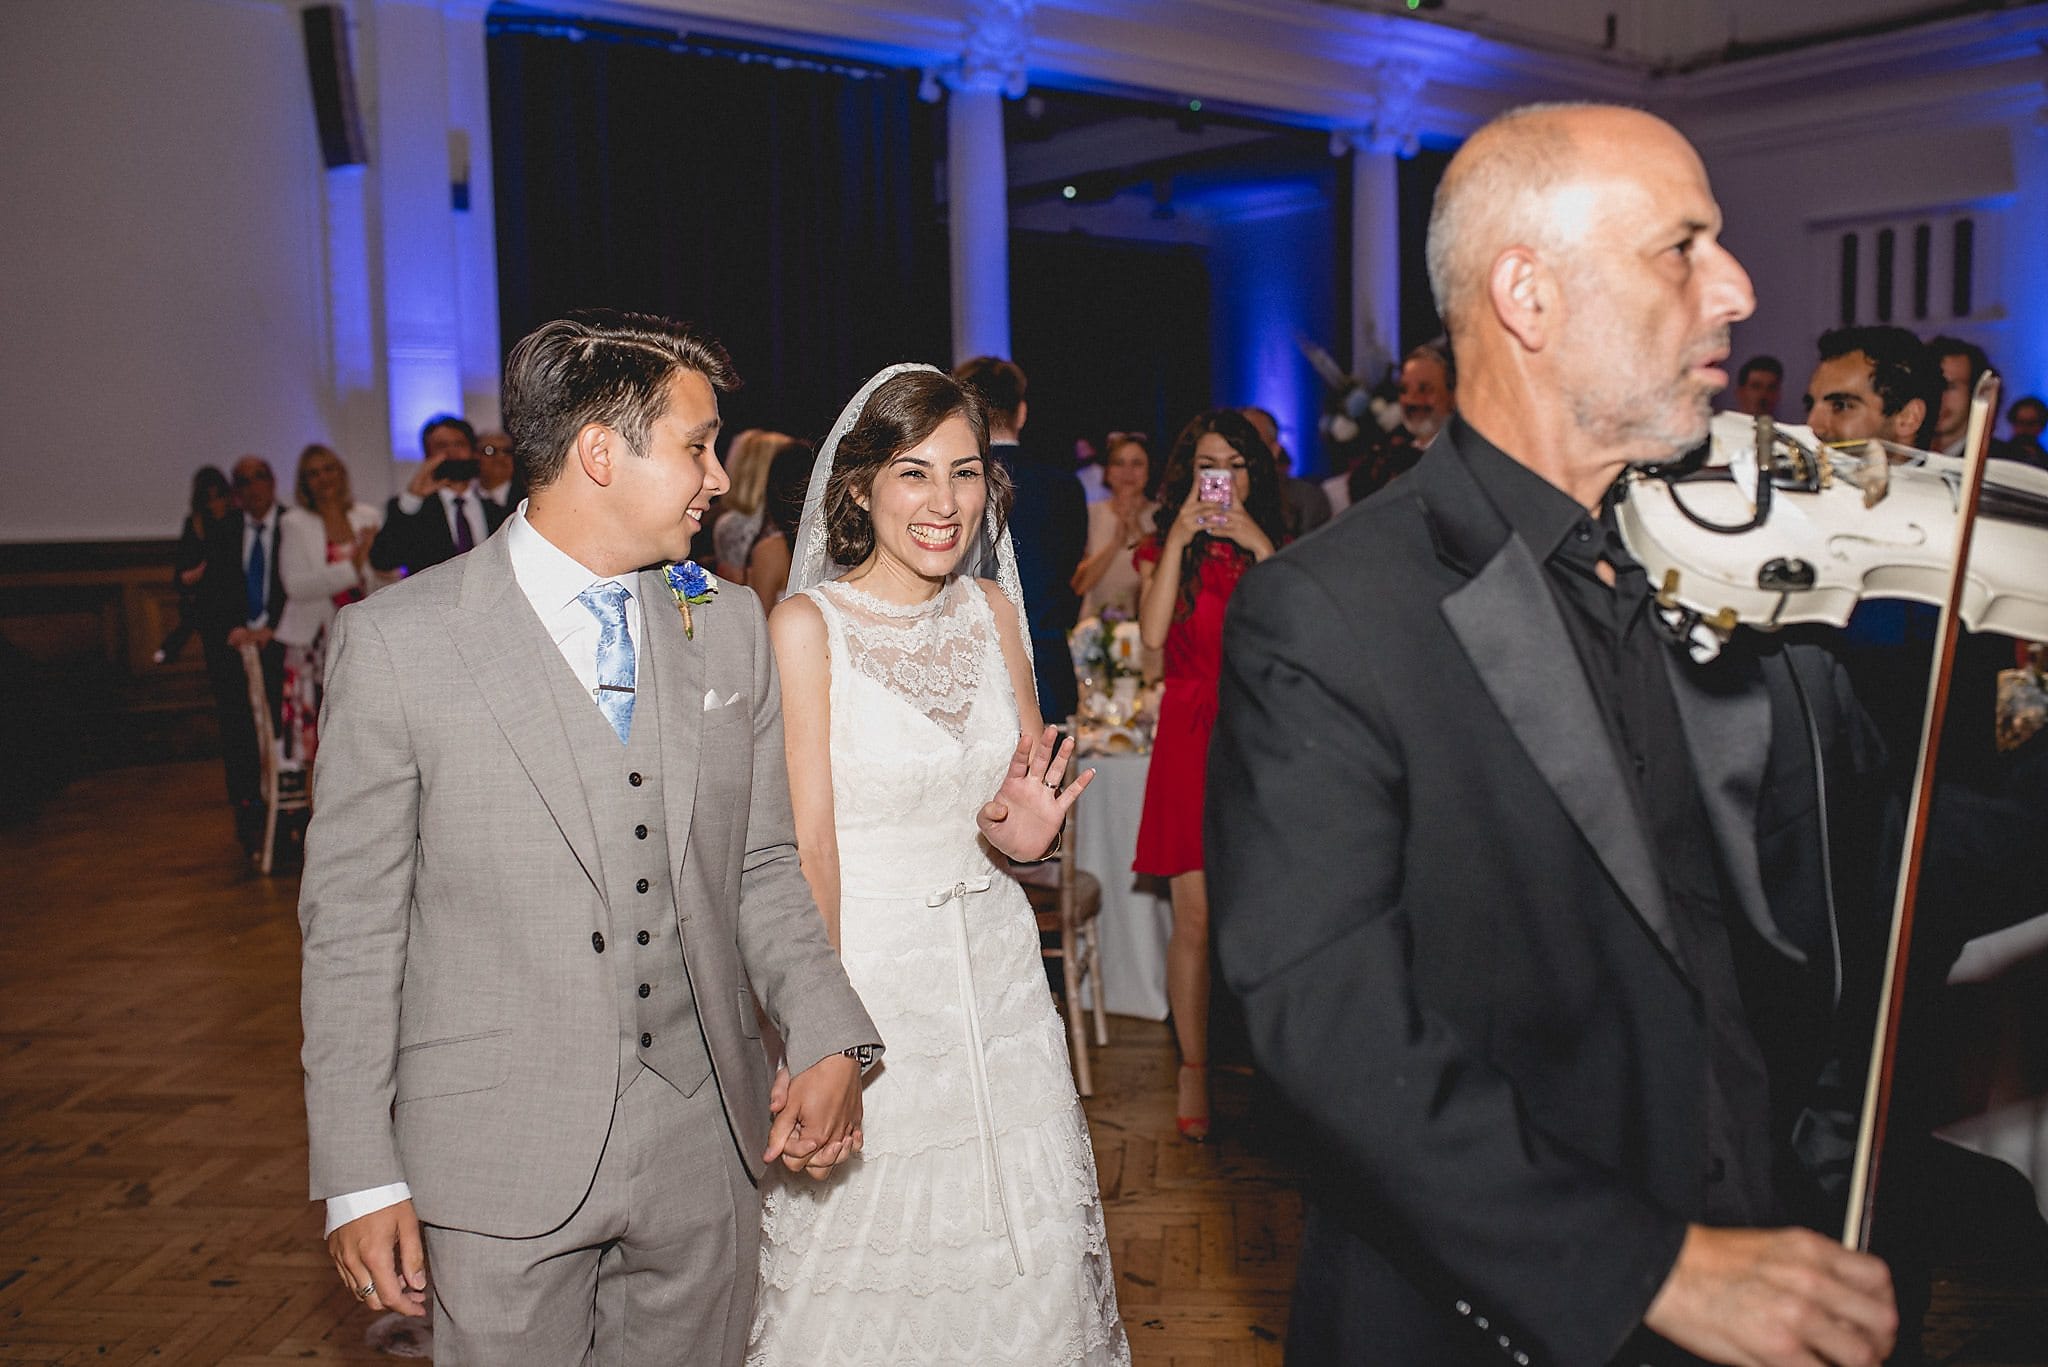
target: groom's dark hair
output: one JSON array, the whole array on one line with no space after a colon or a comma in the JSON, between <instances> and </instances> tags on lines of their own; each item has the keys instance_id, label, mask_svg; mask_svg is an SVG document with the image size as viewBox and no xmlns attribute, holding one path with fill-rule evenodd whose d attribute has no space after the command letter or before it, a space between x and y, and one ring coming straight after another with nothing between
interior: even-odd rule
<instances>
[{"instance_id":1,"label":"groom's dark hair","mask_svg":"<svg viewBox=\"0 0 2048 1367\"><path fill-rule=\"evenodd\" d=\"M700 373L717 392L730 392L741 384L723 347L684 324L657 316L608 310L585 310L542 325L519 341L506 360L503 396L504 422L523 463L528 488L539 491L561 476L569 449L580 429L597 422L617 430L636 453L645 453L650 426L665 413L671 380L680 369Z\"/></svg>"}]
</instances>

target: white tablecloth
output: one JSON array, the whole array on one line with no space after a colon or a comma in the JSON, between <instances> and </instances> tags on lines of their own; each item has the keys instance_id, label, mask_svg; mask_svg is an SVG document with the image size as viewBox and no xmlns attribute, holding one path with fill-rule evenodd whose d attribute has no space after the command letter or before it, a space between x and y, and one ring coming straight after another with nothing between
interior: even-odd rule
<instances>
[{"instance_id":1,"label":"white tablecloth","mask_svg":"<svg viewBox=\"0 0 2048 1367\"><path fill-rule=\"evenodd\" d=\"M1081 798L1075 854L1078 868L1097 877L1104 891L1099 927L1104 1005L1109 1012L1155 1020L1167 1018L1166 949L1171 930L1171 908L1163 881L1136 875L1131 871L1149 764L1149 755L1092 755L1079 760L1081 767L1096 769L1096 777Z\"/></svg>"}]
</instances>

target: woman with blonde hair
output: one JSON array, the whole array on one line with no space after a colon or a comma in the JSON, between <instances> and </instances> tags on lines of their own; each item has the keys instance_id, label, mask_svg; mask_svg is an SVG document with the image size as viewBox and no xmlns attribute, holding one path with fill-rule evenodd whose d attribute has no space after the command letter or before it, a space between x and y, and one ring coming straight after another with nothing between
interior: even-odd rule
<instances>
[{"instance_id":1,"label":"woman with blonde hair","mask_svg":"<svg viewBox=\"0 0 2048 1367\"><path fill-rule=\"evenodd\" d=\"M326 632L340 606L359 600L374 586L367 558L382 519L378 507L353 500L347 469L333 449L317 443L306 446L299 456L295 482L295 507L286 509L279 524L279 573L287 600L275 630L275 639L284 645L284 689L280 729L286 755L310 764L317 746L316 728Z\"/></svg>"},{"instance_id":2,"label":"woman with blonde hair","mask_svg":"<svg viewBox=\"0 0 2048 1367\"><path fill-rule=\"evenodd\" d=\"M728 447L725 465L732 485L719 500L719 510L714 525L715 569L720 577L737 584L746 584L749 554L763 527L762 507L771 459L792 438L766 429L747 429L735 435Z\"/></svg>"}]
</instances>

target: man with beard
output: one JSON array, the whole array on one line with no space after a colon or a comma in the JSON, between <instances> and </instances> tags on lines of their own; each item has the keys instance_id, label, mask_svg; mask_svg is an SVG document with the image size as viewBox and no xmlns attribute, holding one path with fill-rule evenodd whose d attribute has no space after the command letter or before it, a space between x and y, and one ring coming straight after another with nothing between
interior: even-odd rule
<instances>
[{"instance_id":1,"label":"man with beard","mask_svg":"<svg viewBox=\"0 0 2048 1367\"><path fill-rule=\"evenodd\" d=\"M1456 410L1456 369L1447 340L1441 343L1426 343L1412 350L1403 361L1398 382L1402 424L1376 444L1372 452L1345 478L1342 507L1363 500L1412 467Z\"/></svg>"},{"instance_id":2,"label":"man with beard","mask_svg":"<svg viewBox=\"0 0 2048 1367\"><path fill-rule=\"evenodd\" d=\"M1673 459L1703 439L1732 324L1755 307L1748 276L1717 239L1722 219L1695 151L1672 127L1642 112L1599 106L1540 106L1507 114L1476 133L1450 163L1435 202L1427 250L1433 289L1463 366L1458 412L1408 476L1364 508L1249 572L1230 606L1206 826L1217 955L1245 1011L1257 1062L1313 1125L1328 1178L1313 1190L1287 1352L1290 1364L1827 1363L1874 1367L1891 1348L1896 1318L1885 1264L1782 1221L1769 1080L1737 976L1756 959L1815 974L1839 972L1806 870L1827 833L1822 804L1853 790L1875 760L1838 672L1818 653L1765 641L1696 667L1663 630L1643 570L1615 534L1607 494L1626 468Z\"/></svg>"}]
</instances>

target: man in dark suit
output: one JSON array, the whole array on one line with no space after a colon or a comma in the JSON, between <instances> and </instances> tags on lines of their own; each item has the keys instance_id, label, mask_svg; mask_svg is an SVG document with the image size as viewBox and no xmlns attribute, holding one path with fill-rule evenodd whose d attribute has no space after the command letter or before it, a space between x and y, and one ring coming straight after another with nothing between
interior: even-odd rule
<instances>
[{"instance_id":1,"label":"man in dark suit","mask_svg":"<svg viewBox=\"0 0 2048 1367\"><path fill-rule=\"evenodd\" d=\"M279 569L282 510L275 498L275 476L267 461L252 455L239 459L232 472L233 509L212 528L194 604L221 741L228 794L244 849L253 850L265 823L260 793L260 760L240 646L247 642L258 646L273 715L282 699L283 647L272 637L286 598Z\"/></svg>"},{"instance_id":2,"label":"man in dark suit","mask_svg":"<svg viewBox=\"0 0 2048 1367\"><path fill-rule=\"evenodd\" d=\"M983 355L956 366L953 377L980 393L989 408L990 454L1002 463L1016 488L1009 524L1028 619L1041 715L1051 722L1073 716L1078 702L1078 688L1066 637L1078 618L1080 600L1070 583L1085 551L1088 521L1086 497L1071 462L1023 447L1019 442L1028 414L1025 373L1012 361Z\"/></svg>"},{"instance_id":3,"label":"man in dark suit","mask_svg":"<svg viewBox=\"0 0 2048 1367\"><path fill-rule=\"evenodd\" d=\"M1206 827L1217 949L1262 1066L1315 1127L1326 1161L1304 1236L1289 1363L1408 1364L1879 1363L1897 1321L1884 1263L1784 1221L1768 1067L1743 995L1757 962L1805 986L1839 972L1833 941L1875 938L1816 891L1821 807L1879 762L1837 670L1805 647L1733 648L1698 666L1665 634L1642 570L1614 533L1606 495L1628 465L1670 460L1702 439L1732 324L1755 307L1747 276L1717 240L1721 216L1696 153L1673 128L1636 110L1569 105L1518 111L1482 128L1453 159L1438 194L1428 242L1432 283L1461 360L1460 413L1411 472L1370 502L1248 574L1231 604Z\"/></svg>"},{"instance_id":4,"label":"man in dark suit","mask_svg":"<svg viewBox=\"0 0 2048 1367\"><path fill-rule=\"evenodd\" d=\"M383 572L417 573L474 548L497 530L513 506L486 496L478 480L482 470L473 427L460 418L444 414L429 419L420 433L423 461L405 490L388 501L383 522L369 553L372 566Z\"/></svg>"}]
</instances>

